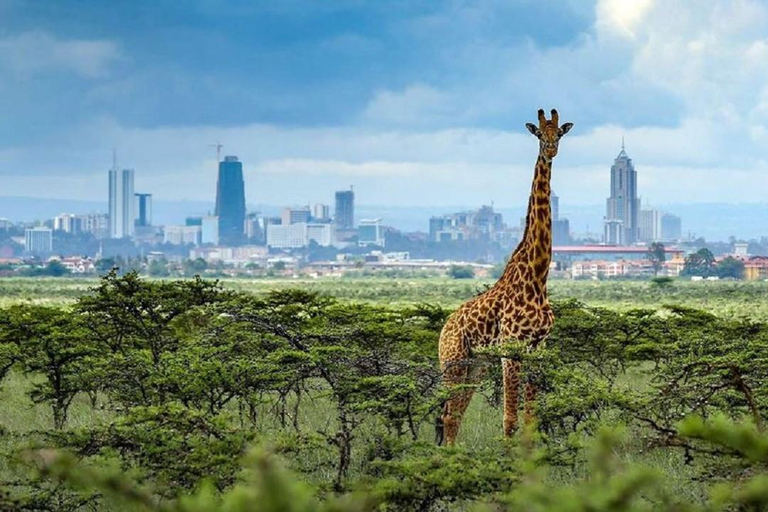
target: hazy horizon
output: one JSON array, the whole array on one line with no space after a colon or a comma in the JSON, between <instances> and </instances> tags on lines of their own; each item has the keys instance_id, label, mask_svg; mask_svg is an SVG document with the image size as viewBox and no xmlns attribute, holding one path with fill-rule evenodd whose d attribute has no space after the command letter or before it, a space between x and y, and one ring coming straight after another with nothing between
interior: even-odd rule
<instances>
[{"instance_id":1,"label":"hazy horizon","mask_svg":"<svg viewBox=\"0 0 768 512\"><path fill-rule=\"evenodd\" d=\"M678 203L653 205L660 210L681 216L683 221L683 235L701 236L710 241L725 241L731 236L746 240L763 238L768 232L768 202L742 203ZM391 226L404 231L428 231L429 216L479 208L485 202L476 204L449 204L437 206L406 205L400 206L356 203L356 219L382 217L384 225ZM48 199L6 196L0 195L0 218L7 217L13 212L18 220L28 222L46 219L65 212L80 214L106 212L107 201L83 201L64 199ZM588 225L590 233L602 235L602 221L605 210L605 204L570 204L560 200L560 216L569 219L572 233L582 237ZM203 215L213 210L214 201L179 200L161 200L154 201L154 221L158 224L181 224L187 216ZM505 223L512 226L523 216L526 205L509 206L494 204L495 209L503 214ZM277 216L284 206L305 206L299 203L287 205L249 203L247 209ZM317 203L332 204L332 197L327 197Z\"/></svg>"}]
</instances>

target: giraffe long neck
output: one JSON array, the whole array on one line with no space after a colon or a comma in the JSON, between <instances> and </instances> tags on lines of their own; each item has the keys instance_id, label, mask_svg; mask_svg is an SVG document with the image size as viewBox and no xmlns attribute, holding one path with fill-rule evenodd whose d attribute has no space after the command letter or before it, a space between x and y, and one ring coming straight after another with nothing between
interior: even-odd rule
<instances>
[{"instance_id":1,"label":"giraffe long neck","mask_svg":"<svg viewBox=\"0 0 768 512\"><path fill-rule=\"evenodd\" d=\"M537 161L527 212L525 229L521 243L512 255L499 282L504 284L517 278L515 269L520 267L519 263L523 262L530 269L528 275L534 282L545 286L547 279L552 256L552 241L551 196L550 181L552 160L545 157L540 151Z\"/></svg>"}]
</instances>

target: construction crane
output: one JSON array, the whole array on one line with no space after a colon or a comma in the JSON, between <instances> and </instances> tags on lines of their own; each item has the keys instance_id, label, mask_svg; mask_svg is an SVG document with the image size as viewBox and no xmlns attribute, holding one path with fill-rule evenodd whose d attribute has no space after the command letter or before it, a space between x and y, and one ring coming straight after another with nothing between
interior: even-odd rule
<instances>
[{"instance_id":1,"label":"construction crane","mask_svg":"<svg viewBox=\"0 0 768 512\"><path fill-rule=\"evenodd\" d=\"M214 144L209 144L208 147L215 147L217 152L217 162L221 162L221 158L220 157L223 146L221 143L216 143Z\"/></svg>"}]
</instances>

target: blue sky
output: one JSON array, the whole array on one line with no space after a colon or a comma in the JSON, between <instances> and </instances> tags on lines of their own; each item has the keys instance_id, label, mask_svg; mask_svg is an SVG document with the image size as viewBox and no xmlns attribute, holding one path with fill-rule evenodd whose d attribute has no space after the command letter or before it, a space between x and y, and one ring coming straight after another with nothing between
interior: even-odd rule
<instances>
[{"instance_id":1,"label":"blue sky","mask_svg":"<svg viewBox=\"0 0 768 512\"><path fill-rule=\"evenodd\" d=\"M512 207L525 203L538 144L522 128L540 107L560 109L562 119L577 126L562 143L552 182L565 204L599 204L608 193L608 169L623 136L638 168L640 191L649 203L762 201L768 191L768 2L752 0L644 0L314 1L44 1L0 0L0 195L101 199L106 193L106 173L114 146L122 165L136 168L138 188L160 199L211 200L215 189L215 151L207 145L219 142L245 162L248 202L276 204L331 202L333 190L354 184L362 203L431 206L490 203Z\"/></svg>"}]
</instances>

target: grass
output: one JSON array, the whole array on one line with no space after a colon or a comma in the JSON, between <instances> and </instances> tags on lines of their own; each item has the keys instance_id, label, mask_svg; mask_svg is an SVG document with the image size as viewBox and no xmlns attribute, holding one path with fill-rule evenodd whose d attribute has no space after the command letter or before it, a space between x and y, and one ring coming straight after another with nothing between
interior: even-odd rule
<instances>
[{"instance_id":1,"label":"grass","mask_svg":"<svg viewBox=\"0 0 768 512\"><path fill-rule=\"evenodd\" d=\"M768 318L768 283L731 281L693 282L681 279L664 288L645 281L579 281L551 280L549 284L550 297L554 299L574 298L590 305L624 310L638 307L657 308L664 304L674 303L703 309L722 316L746 316L754 318ZM221 281L225 287L260 295L271 290L299 288L346 300L368 302L399 306L418 303L437 304L446 307L455 307L493 282L479 279L456 280L448 278L368 278L274 279L228 279ZM22 302L53 305L67 305L99 282L97 278L4 278L0 279L0 307Z\"/></svg>"}]
</instances>

